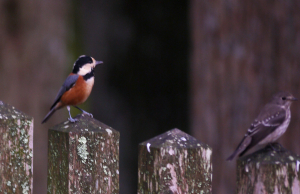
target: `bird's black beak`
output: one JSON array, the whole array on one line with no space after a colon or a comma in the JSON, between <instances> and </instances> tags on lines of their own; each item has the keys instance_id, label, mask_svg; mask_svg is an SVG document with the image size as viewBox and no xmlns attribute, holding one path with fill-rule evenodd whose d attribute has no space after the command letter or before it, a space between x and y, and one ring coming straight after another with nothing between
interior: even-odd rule
<instances>
[{"instance_id":1,"label":"bird's black beak","mask_svg":"<svg viewBox=\"0 0 300 194\"><path fill-rule=\"evenodd\" d=\"M103 61L96 61L96 65L103 64Z\"/></svg>"}]
</instances>

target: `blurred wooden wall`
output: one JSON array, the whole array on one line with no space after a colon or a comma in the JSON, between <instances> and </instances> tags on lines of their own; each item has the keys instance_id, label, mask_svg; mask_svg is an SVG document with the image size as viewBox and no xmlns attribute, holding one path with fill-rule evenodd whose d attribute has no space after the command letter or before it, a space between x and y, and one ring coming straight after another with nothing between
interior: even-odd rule
<instances>
[{"instance_id":1,"label":"blurred wooden wall","mask_svg":"<svg viewBox=\"0 0 300 194\"><path fill-rule=\"evenodd\" d=\"M68 31L68 16L70 7L68 1L55 0L51 1L10 0L9 0L0 1L0 100L1 100L14 106L18 109L27 114L34 117L34 167L33 172L34 178L33 189L34 193L46 193L47 175L47 145L48 141L47 136L48 128L56 123L61 122L62 115L66 115L67 111L59 111L46 124L41 125L42 118L44 117L54 100L55 96L63 82L67 71L71 71L72 63L68 63L67 42L69 38Z\"/></svg>"},{"instance_id":2,"label":"blurred wooden wall","mask_svg":"<svg viewBox=\"0 0 300 194\"><path fill-rule=\"evenodd\" d=\"M190 73L191 95L191 106L190 117L192 132L194 136L213 147L213 193L220 194L235 193L235 161L231 162L224 161L234 150L245 133L250 124L258 114L263 105L268 101L273 94L280 90L289 91L299 98L300 68L300 2L295 0L285 1L239 1L235 0L229 1L220 0L206 1L192 0L190 6L191 41L192 45ZM300 136L300 104L297 102L292 105L292 120L289 128L280 141L282 145L296 153L300 154L299 140Z\"/></svg>"}]
</instances>

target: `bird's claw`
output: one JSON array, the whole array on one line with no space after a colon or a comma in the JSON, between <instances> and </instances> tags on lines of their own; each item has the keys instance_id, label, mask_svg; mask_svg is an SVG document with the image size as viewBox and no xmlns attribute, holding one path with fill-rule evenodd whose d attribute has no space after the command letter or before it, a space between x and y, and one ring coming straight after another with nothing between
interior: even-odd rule
<instances>
[{"instance_id":1,"label":"bird's claw","mask_svg":"<svg viewBox=\"0 0 300 194\"><path fill-rule=\"evenodd\" d=\"M91 117L92 119L93 117L93 115L92 114L85 111L83 111L83 114L85 114Z\"/></svg>"},{"instance_id":2,"label":"bird's claw","mask_svg":"<svg viewBox=\"0 0 300 194\"><path fill-rule=\"evenodd\" d=\"M285 149L280 143L274 142L276 143L269 143L268 145L270 149L276 152L281 152L285 150Z\"/></svg>"},{"instance_id":3,"label":"bird's claw","mask_svg":"<svg viewBox=\"0 0 300 194\"><path fill-rule=\"evenodd\" d=\"M74 123L79 120L76 119L70 118L69 118L68 117L69 122Z\"/></svg>"}]
</instances>

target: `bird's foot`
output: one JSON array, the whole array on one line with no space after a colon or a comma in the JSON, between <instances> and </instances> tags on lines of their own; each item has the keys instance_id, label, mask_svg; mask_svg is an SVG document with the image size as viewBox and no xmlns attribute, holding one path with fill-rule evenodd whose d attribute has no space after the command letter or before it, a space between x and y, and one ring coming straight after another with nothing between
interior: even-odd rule
<instances>
[{"instance_id":1,"label":"bird's foot","mask_svg":"<svg viewBox=\"0 0 300 194\"><path fill-rule=\"evenodd\" d=\"M286 149L279 143L275 142L276 143L269 143L268 146L270 148L274 151L277 152L282 152Z\"/></svg>"},{"instance_id":2,"label":"bird's foot","mask_svg":"<svg viewBox=\"0 0 300 194\"><path fill-rule=\"evenodd\" d=\"M74 123L79 120L76 119L73 119L71 116L69 119L68 117L69 122Z\"/></svg>"},{"instance_id":3,"label":"bird's foot","mask_svg":"<svg viewBox=\"0 0 300 194\"><path fill-rule=\"evenodd\" d=\"M77 106L73 106L76 108L81 111L82 111L82 113L87 115L91 117L92 119L93 117L93 115L92 114L85 111Z\"/></svg>"},{"instance_id":4,"label":"bird's foot","mask_svg":"<svg viewBox=\"0 0 300 194\"><path fill-rule=\"evenodd\" d=\"M92 114L87 112L83 110L82 113L87 115L91 117L92 119L93 117L93 115Z\"/></svg>"}]
</instances>

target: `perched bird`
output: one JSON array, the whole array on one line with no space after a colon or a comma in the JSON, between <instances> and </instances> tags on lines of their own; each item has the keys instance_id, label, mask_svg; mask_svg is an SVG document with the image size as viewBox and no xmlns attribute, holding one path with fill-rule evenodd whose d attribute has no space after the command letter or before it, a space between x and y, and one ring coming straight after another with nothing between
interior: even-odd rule
<instances>
[{"instance_id":1,"label":"perched bird","mask_svg":"<svg viewBox=\"0 0 300 194\"><path fill-rule=\"evenodd\" d=\"M279 92L273 96L271 101L267 104L263 108L258 116L251 125L247 132L235 151L234 151L232 155L227 158L227 160L231 160L237 155L241 156L247 151L251 148L256 145L262 145L274 142L285 132L290 122L291 116L290 108L292 101L297 100L293 95L287 92Z\"/></svg>"},{"instance_id":2,"label":"perched bird","mask_svg":"<svg viewBox=\"0 0 300 194\"><path fill-rule=\"evenodd\" d=\"M71 117L70 106L73 106L78 109L82 111L83 113L93 117L93 115L81 109L76 106L86 101L90 94L94 83L94 69L98 64L102 64L102 61L97 61L93 58L89 56L83 55L78 58L74 64L72 72L66 79L59 91L50 110L41 123L45 123L52 115L55 111L66 106L68 110L70 116L68 120L71 122L77 121Z\"/></svg>"}]
</instances>

